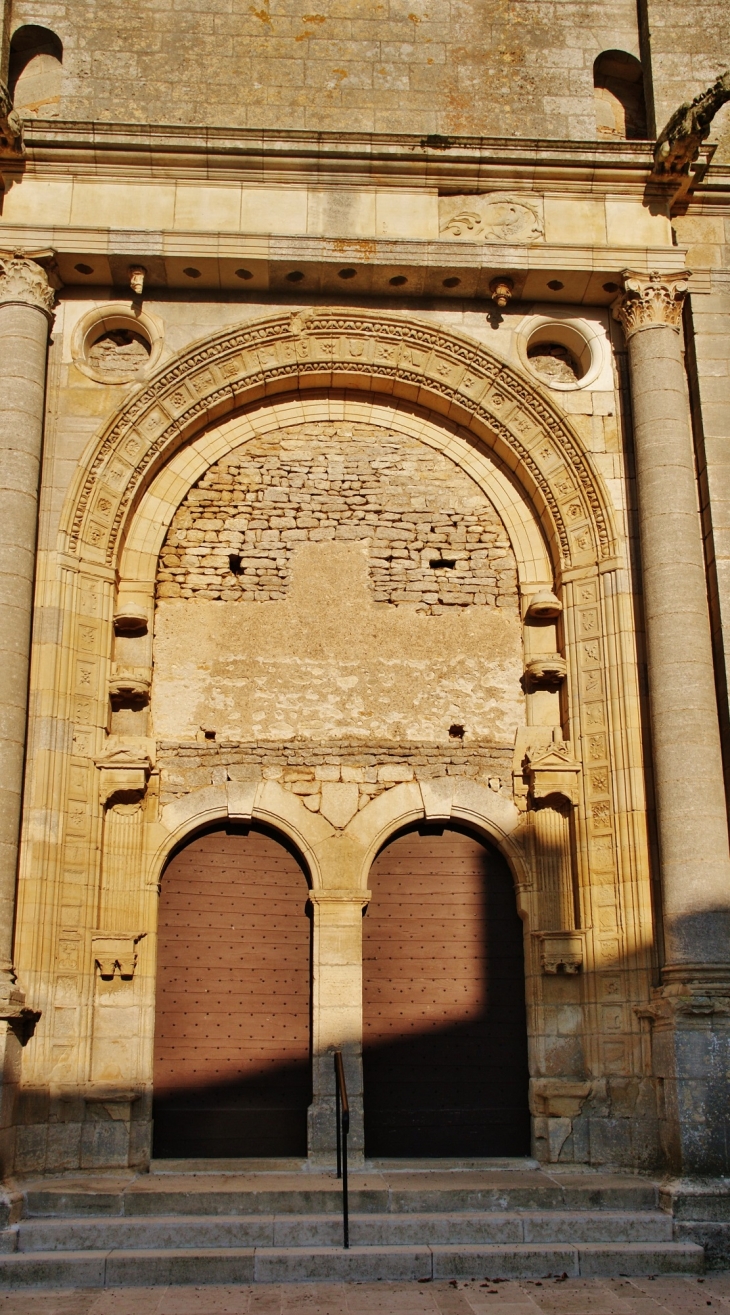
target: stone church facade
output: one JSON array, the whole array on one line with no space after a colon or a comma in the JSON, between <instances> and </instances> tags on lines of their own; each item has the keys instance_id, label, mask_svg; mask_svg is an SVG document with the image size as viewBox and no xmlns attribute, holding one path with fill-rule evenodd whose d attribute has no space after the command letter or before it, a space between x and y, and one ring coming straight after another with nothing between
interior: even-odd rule
<instances>
[{"instance_id":1,"label":"stone church facade","mask_svg":"<svg viewBox=\"0 0 730 1315\"><path fill-rule=\"evenodd\" d=\"M502 1148L549 1163L712 1178L730 1173L730 871L724 767L728 754L730 246L730 25L724 4L657 0L634 3L407 5L323 1L314 15L292 0L190 7L3 0L0 249L0 514L3 1084L0 1147L5 1175L148 1167L166 987L193 964L159 920L167 873L203 837L265 837L300 865L310 987L305 1155L326 1165L334 1149L332 1050L344 1050L353 1105L353 1153L368 1156L368 1087L360 1061L377 904L371 875L397 837L470 837L509 872L521 933L527 1143ZM448 871L436 901L446 919L452 892ZM453 1000L436 1021L460 1017Z\"/></svg>"}]
</instances>

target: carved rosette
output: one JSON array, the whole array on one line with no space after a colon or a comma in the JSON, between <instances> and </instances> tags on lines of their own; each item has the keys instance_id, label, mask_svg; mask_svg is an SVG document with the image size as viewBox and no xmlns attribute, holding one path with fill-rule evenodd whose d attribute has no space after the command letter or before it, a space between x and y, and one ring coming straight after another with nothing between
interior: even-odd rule
<instances>
[{"instance_id":1,"label":"carved rosette","mask_svg":"<svg viewBox=\"0 0 730 1315\"><path fill-rule=\"evenodd\" d=\"M49 283L45 270L34 260L17 253L0 255L0 304L19 303L35 307L44 312L51 319L56 294Z\"/></svg>"},{"instance_id":2,"label":"carved rosette","mask_svg":"<svg viewBox=\"0 0 730 1315\"><path fill-rule=\"evenodd\" d=\"M623 271L624 291L614 304L614 317L622 323L627 339L640 329L655 327L669 327L679 332L684 301L689 285L690 272L685 270L675 274L663 275L655 271L650 273L648 277L629 271Z\"/></svg>"}]
</instances>

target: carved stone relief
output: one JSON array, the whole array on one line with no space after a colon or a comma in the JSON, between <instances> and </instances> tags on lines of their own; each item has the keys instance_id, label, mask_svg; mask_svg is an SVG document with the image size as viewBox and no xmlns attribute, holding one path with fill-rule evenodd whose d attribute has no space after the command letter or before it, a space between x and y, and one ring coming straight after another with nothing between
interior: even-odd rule
<instances>
[{"instance_id":1,"label":"carved stone relief","mask_svg":"<svg viewBox=\"0 0 730 1315\"><path fill-rule=\"evenodd\" d=\"M128 329L115 329L104 333L93 343L88 353L89 364L102 374L117 375L121 373L135 372L149 362L150 346L147 340L140 334Z\"/></svg>"},{"instance_id":2,"label":"carved stone relief","mask_svg":"<svg viewBox=\"0 0 730 1315\"><path fill-rule=\"evenodd\" d=\"M481 195L443 197L439 199L439 229L442 237L476 242L530 244L544 240L544 227L542 199L538 196L501 193L492 193Z\"/></svg>"}]
</instances>

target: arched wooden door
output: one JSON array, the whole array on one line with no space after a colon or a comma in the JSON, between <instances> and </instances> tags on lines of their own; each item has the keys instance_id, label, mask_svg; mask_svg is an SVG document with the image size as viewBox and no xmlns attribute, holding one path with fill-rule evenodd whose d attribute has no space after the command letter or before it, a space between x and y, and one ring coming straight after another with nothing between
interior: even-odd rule
<instances>
[{"instance_id":1,"label":"arched wooden door","mask_svg":"<svg viewBox=\"0 0 730 1315\"><path fill-rule=\"evenodd\" d=\"M170 861L163 878L160 897L154 1064L153 1154L158 1157L233 1157L307 1155L306 1110L311 1099L310 1020L310 924L307 914L307 881L300 862L290 848L268 834L219 828L193 840Z\"/></svg>"},{"instance_id":2,"label":"arched wooden door","mask_svg":"<svg viewBox=\"0 0 730 1315\"><path fill-rule=\"evenodd\" d=\"M510 871L498 852L466 831L450 827L408 832L389 843L373 863L369 879L372 898L364 920L363 962L365 1150L368 1157L468 1157L511 1156L529 1154L528 1074L522 930Z\"/></svg>"}]
</instances>

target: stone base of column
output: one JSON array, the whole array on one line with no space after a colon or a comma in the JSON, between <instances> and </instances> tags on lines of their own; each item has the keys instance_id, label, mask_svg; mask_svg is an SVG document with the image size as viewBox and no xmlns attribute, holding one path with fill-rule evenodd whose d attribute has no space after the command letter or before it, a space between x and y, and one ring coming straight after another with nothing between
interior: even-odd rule
<instances>
[{"instance_id":1,"label":"stone base of column","mask_svg":"<svg viewBox=\"0 0 730 1315\"><path fill-rule=\"evenodd\" d=\"M656 991L647 1012L653 1021L653 1071L657 1084L660 1136L665 1163L672 1172L685 1177L730 1175L730 974L727 967L700 966L664 970L665 984Z\"/></svg>"},{"instance_id":2,"label":"stone base of column","mask_svg":"<svg viewBox=\"0 0 730 1315\"><path fill-rule=\"evenodd\" d=\"M336 1109L334 1063L332 1053L315 1058L313 1062L313 1100L308 1112L308 1158L310 1165L329 1169L334 1168L336 1161ZM343 1056L350 1109L350 1132L348 1138L348 1162L351 1166L362 1165L364 1140L362 1077L362 1063L360 1054L348 1053L343 1046Z\"/></svg>"},{"instance_id":3,"label":"stone base of column","mask_svg":"<svg viewBox=\"0 0 730 1315\"><path fill-rule=\"evenodd\" d=\"M12 1175L15 1157L15 1117L20 1080L21 1066L21 1041L17 1026L6 1019L0 1019L0 1180L5 1181Z\"/></svg>"}]
</instances>

